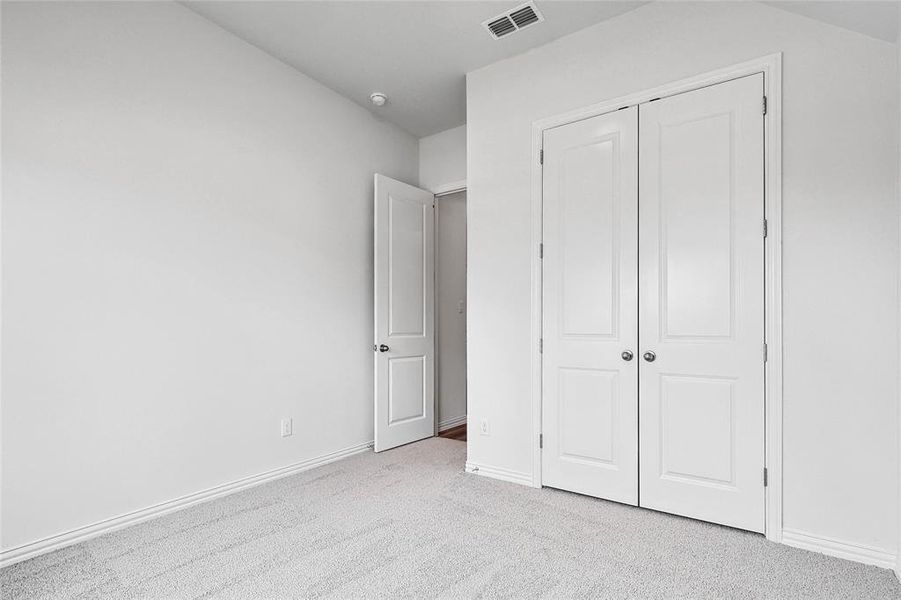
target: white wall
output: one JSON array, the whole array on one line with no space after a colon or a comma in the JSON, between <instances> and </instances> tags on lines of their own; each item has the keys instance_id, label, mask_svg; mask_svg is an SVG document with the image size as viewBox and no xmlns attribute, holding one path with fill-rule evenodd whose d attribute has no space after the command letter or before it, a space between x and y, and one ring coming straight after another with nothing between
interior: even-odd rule
<instances>
[{"instance_id":1,"label":"white wall","mask_svg":"<svg viewBox=\"0 0 901 600\"><path fill-rule=\"evenodd\" d=\"M438 197L436 203L435 221L436 267L436 413L440 430L461 424L466 416L466 192L459 192Z\"/></svg>"},{"instance_id":2,"label":"white wall","mask_svg":"<svg viewBox=\"0 0 901 600\"><path fill-rule=\"evenodd\" d=\"M2 548L7 549L237 479L372 440L372 174L376 171L414 183L417 175L418 140L174 3L4 3L2 19L3 283L2 380ZM279 437L279 419L294 417L294 437Z\"/></svg>"},{"instance_id":3,"label":"white wall","mask_svg":"<svg viewBox=\"0 0 901 600\"><path fill-rule=\"evenodd\" d=\"M651 4L519 56L468 74L469 323L469 421L490 420L491 436L470 435L468 461L530 479L532 444L530 416L530 221L531 123L538 119L779 51L784 52L784 526L795 531L894 553L898 546L898 335L898 192L898 55L893 45L762 5L746 3L661 3Z\"/></svg>"},{"instance_id":4,"label":"white wall","mask_svg":"<svg viewBox=\"0 0 901 600\"><path fill-rule=\"evenodd\" d=\"M466 126L464 125L419 139L419 186L434 192L445 191L448 186L462 182L466 180Z\"/></svg>"}]
</instances>

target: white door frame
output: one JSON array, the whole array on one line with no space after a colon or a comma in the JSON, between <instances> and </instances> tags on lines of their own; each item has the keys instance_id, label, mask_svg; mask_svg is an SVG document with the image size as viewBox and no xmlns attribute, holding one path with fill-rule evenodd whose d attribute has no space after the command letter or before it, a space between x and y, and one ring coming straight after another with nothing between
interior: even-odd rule
<instances>
[{"instance_id":1,"label":"white door frame","mask_svg":"<svg viewBox=\"0 0 901 600\"><path fill-rule=\"evenodd\" d=\"M433 191L435 199L434 221L435 237L435 253L434 290L435 288L434 313L436 318L435 325L435 374L434 378L435 402L434 435L437 436L441 433L440 424L438 420L438 406L440 399L438 394L440 379L438 367L438 351L440 331L438 324L438 319L440 298L437 292L439 275L438 270L437 235L440 217L439 212L440 199L453 194L467 191L466 179L437 186ZM464 393L467 394L466 381L464 381ZM468 399L467 401L467 414L468 412Z\"/></svg>"},{"instance_id":2,"label":"white door frame","mask_svg":"<svg viewBox=\"0 0 901 600\"><path fill-rule=\"evenodd\" d=\"M467 181L465 180L461 180L440 185L431 190L436 198L464 191L467 189Z\"/></svg>"},{"instance_id":3,"label":"white door frame","mask_svg":"<svg viewBox=\"0 0 901 600\"><path fill-rule=\"evenodd\" d=\"M542 274L539 250L542 239L542 178L541 157L543 133L547 129L617 110L624 107L701 88L757 73L764 73L764 87L768 105L765 120L765 214L768 224L768 234L765 240L766 299L765 333L768 355L765 365L765 464L768 474L768 485L765 489L766 515L765 535L774 542L782 542L782 203L782 54L776 53L725 68L669 83L652 89L609 100L532 122L531 221L532 258L531 266L531 418L534 443L532 458L532 486L542 487L540 436L542 428L542 364L539 344L542 328Z\"/></svg>"}]
</instances>

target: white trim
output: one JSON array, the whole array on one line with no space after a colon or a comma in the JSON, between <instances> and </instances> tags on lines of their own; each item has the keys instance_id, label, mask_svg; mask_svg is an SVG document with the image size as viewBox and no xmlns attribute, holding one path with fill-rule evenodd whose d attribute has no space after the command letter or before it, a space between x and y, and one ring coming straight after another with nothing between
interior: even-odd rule
<instances>
[{"instance_id":1,"label":"white trim","mask_svg":"<svg viewBox=\"0 0 901 600\"><path fill-rule=\"evenodd\" d=\"M490 478L521 485L533 487L532 475L527 472L522 472L510 470L498 467L494 467L470 462L466 462L465 467L466 472Z\"/></svg>"},{"instance_id":2,"label":"white trim","mask_svg":"<svg viewBox=\"0 0 901 600\"><path fill-rule=\"evenodd\" d=\"M108 533L200 503L209 501L288 476L312 469L338 460L369 451L374 444L370 441L283 467L247 477L138 510L9 549L0 552L0 568Z\"/></svg>"},{"instance_id":3,"label":"white trim","mask_svg":"<svg viewBox=\"0 0 901 600\"><path fill-rule=\"evenodd\" d=\"M782 58L781 53L763 59L765 90L768 105L765 123L766 217L768 221L768 235L765 246L766 276L766 338L768 345L768 360L765 365L766 459L769 483L766 496L766 537L772 541L781 543L783 526L783 463L782 458L783 436L783 377L782 370L783 352L782 261L783 252L782 239L783 232L782 217Z\"/></svg>"},{"instance_id":4,"label":"white trim","mask_svg":"<svg viewBox=\"0 0 901 600\"><path fill-rule=\"evenodd\" d=\"M446 195L467 190L467 181L464 179L435 186L434 189L430 190L436 196Z\"/></svg>"},{"instance_id":5,"label":"white trim","mask_svg":"<svg viewBox=\"0 0 901 600\"><path fill-rule=\"evenodd\" d=\"M449 428L466 423L466 415L437 422L438 416L438 408L441 399L439 394L440 374L437 367L439 339L441 334L439 321L440 297L438 293L439 270L438 237L438 232L440 225L440 216L441 198L457 192L466 191L466 179L439 187L447 187L449 191L434 193L434 259L435 263L434 276L434 312L435 316L434 343L436 365L434 379L434 387L435 417L437 424L435 430L435 436ZM468 390L468 381L464 376L464 402L466 402ZM464 240L464 268L468 279L468 265L465 253L465 238ZM468 231L468 220L464 222L466 236Z\"/></svg>"},{"instance_id":6,"label":"white trim","mask_svg":"<svg viewBox=\"0 0 901 600\"><path fill-rule=\"evenodd\" d=\"M440 433L447 430L461 425L465 425L467 421L467 415L462 415L464 416L455 417L447 419L438 423L438 432Z\"/></svg>"},{"instance_id":7,"label":"white trim","mask_svg":"<svg viewBox=\"0 0 901 600\"><path fill-rule=\"evenodd\" d=\"M789 546L866 564L891 569L895 564L896 556L885 550L865 545L847 542L825 537L812 535L801 531L785 528L782 533L782 543Z\"/></svg>"},{"instance_id":8,"label":"white trim","mask_svg":"<svg viewBox=\"0 0 901 600\"><path fill-rule=\"evenodd\" d=\"M897 275L896 300L898 307L898 329L896 341L898 351L898 375L897 388L898 392L897 413L898 468L897 504L898 508L896 532L897 533L896 544L898 554L894 568L897 577L901 582L901 246L898 246L896 257L898 269ZM896 179L896 199L901 209L901 160L899 160L899 170ZM899 211L898 220L898 229L899 239L901 239L901 211ZM899 50L898 58L901 58L901 50Z\"/></svg>"},{"instance_id":9,"label":"white trim","mask_svg":"<svg viewBox=\"0 0 901 600\"><path fill-rule=\"evenodd\" d=\"M769 230L765 245L766 279L766 336L769 357L766 366L766 463L769 473L766 495L766 537L772 541L781 542L782 536L782 182L782 54L778 53L653 88L532 122L531 217L531 390L531 415L533 440L532 465L532 486L541 488L541 452L538 441L541 430L541 357L538 346L541 335L541 264L537 250L542 240L542 170L539 160L544 130L617 110L624 107L712 85L756 73L763 73L768 104L765 120L765 213L768 220Z\"/></svg>"}]
</instances>

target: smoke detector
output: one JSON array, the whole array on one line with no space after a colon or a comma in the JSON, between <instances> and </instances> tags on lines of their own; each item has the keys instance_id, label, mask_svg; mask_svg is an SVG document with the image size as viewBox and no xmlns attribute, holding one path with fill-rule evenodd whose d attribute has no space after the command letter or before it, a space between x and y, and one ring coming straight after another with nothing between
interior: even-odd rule
<instances>
[{"instance_id":1,"label":"smoke detector","mask_svg":"<svg viewBox=\"0 0 901 600\"><path fill-rule=\"evenodd\" d=\"M378 107L384 106L387 102L387 96L383 93L379 92L375 92L370 95L370 100L372 104Z\"/></svg>"},{"instance_id":2,"label":"smoke detector","mask_svg":"<svg viewBox=\"0 0 901 600\"><path fill-rule=\"evenodd\" d=\"M498 39L545 20L533 2L528 2L512 9L500 15L491 18L483 22L482 25L494 39Z\"/></svg>"}]
</instances>

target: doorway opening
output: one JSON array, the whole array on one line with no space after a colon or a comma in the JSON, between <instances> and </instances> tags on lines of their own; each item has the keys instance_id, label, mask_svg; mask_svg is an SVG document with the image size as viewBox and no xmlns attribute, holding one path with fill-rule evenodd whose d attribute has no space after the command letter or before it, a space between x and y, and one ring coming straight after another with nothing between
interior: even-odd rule
<instances>
[{"instance_id":1,"label":"doorway opening","mask_svg":"<svg viewBox=\"0 0 901 600\"><path fill-rule=\"evenodd\" d=\"M438 436L465 442L467 438L466 349L466 191L464 189L436 195L435 202L435 373L435 431Z\"/></svg>"}]
</instances>

